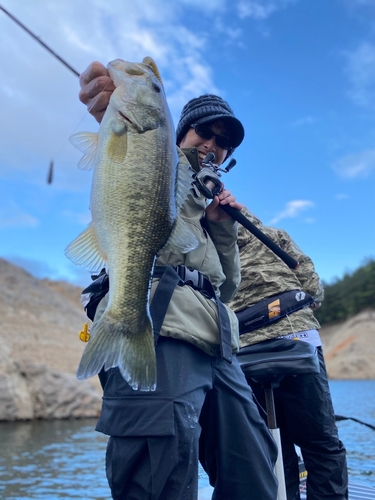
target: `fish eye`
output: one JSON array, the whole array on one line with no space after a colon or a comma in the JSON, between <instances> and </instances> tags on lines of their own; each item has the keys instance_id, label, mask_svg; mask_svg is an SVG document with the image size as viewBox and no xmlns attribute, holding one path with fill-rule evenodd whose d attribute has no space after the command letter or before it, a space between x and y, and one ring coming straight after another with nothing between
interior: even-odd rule
<instances>
[{"instance_id":1,"label":"fish eye","mask_svg":"<svg viewBox=\"0 0 375 500\"><path fill-rule=\"evenodd\" d=\"M160 86L155 83L152 83L152 87L154 91L155 90L158 94L159 92L160 94L161 90Z\"/></svg>"}]
</instances>

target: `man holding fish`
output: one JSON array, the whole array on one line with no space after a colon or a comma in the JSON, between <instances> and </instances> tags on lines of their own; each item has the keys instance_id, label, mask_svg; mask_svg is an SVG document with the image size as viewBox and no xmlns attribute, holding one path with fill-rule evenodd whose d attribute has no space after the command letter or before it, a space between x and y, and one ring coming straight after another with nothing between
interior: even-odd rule
<instances>
[{"instance_id":1,"label":"man holding fish","mask_svg":"<svg viewBox=\"0 0 375 500\"><path fill-rule=\"evenodd\" d=\"M85 154L84 164L91 163L90 155L95 148L94 162L101 156L103 149L110 150L116 164L126 165L121 175L131 178L141 170L146 192L153 207L151 212L138 203L144 192L129 190L126 202L115 207L121 218L117 223L120 234L123 219L135 218L140 211L144 220L129 226L117 241L114 251L99 228L106 227L110 233L111 219L100 218L105 209L95 210L94 205L102 195L91 193L92 225L67 248L67 255L79 264L106 265L110 281L109 293L98 304L92 328L93 337L88 343L78 371L80 379L98 373L104 390L102 413L96 429L110 436L106 459L106 471L113 498L117 500L133 499L192 500L197 498L199 441L201 425L216 438L212 453L203 463L214 489L213 500L277 499L277 483L273 471L276 455L276 446L261 417L234 353L238 350L238 325L234 313L223 304L233 297L240 283L240 267L237 243L237 223L219 207L227 204L240 210L242 206L228 190L224 189L209 203L193 182L208 152L214 153L216 164L221 165L243 141L244 129L226 101L215 95L204 95L191 100L184 106L176 132L178 159L177 173L165 166L173 157L168 152L171 133L169 129L163 148L153 157L149 150L154 130L165 127L169 119L158 99L165 97L156 65L149 57L140 63L111 62L106 69L101 63L92 63L80 77L81 88L80 99L103 127L111 123L112 135L101 142L99 130L99 146L94 146L91 138L80 136L75 141ZM155 247L156 263L151 262L152 282L150 286L151 311L156 360L155 375L151 360L129 353L121 344L132 345L135 335L126 332L112 354L106 353L116 335L110 328L114 320L113 304L122 293L117 288L126 287L123 303L137 284L137 273L149 256L142 252L149 242L142 239L142 222L147 226L155 211L165 211L160 200L154 204L152 191L167 181L162 177L148 186L148 180L160 155L164 155L158 169L177 179L176 197L177 215L173 215L167 234ZM126 266L136 268L123 275L123 280L116 279L118 258L112 258L111 253L132 253L132 240L136 240L142 261L128 258ZM127 165L125 159L132 149L131 128L137 135L139 149L133 160L134 166ZM122 85L124 95L134 86L133 96L124 98L113 116L109 115L120 99L116 94ZM134 309L121 306L122 322L128 324ZM143 126L137 112L154 117L154 123ZM108 329L103 332L98 327L112 310ZM149 240L159 229L159 222L151 229ZM114 68L126 74L123 79L114 75ZM88 242L98 250L82 251ZM121 137L127 142L113 152ZM115 194L120 179L112 183ZM175 187L173 179L165 193ZM106 203L111 204L113 198L107 194ZM97 185L106 184L101 177ZM160 146L156 141L152 151Z\"/></svg>"}]
</instances>

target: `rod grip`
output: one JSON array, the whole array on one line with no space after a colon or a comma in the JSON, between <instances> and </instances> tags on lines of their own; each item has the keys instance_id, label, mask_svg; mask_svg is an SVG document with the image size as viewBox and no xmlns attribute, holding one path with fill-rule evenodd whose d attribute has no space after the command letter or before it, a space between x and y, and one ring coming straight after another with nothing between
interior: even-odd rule
<instances>
[{"instance_id":1,"label":"rod grip","mask_svg":"<svg viewBox=\"0 0 375 500\"><path fill-rule=\"evenodd\" d=\"M300 263L283 250L271 239L258 228L246 217L237 209L227 204L225 205L220 205L221 210L222 209L229 215L234 219L241 224L255 236L271 250L292 269L296 269Z\"/></svg>"}]
</instances>

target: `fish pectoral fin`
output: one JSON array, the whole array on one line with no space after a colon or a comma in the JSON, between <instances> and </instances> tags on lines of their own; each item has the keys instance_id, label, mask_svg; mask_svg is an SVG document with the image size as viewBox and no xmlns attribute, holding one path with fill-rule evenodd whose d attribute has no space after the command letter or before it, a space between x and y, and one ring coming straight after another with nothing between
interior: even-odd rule
<instances>
[{"instance_id":1,"label":"fish pectoral fin","mask_svg":"<svg viewBox=\"0 0 375 500\"><path fill-rule=\"evenodd\" d=\"M84 154L78 164L78 168L85 170L92 170L95 164L98 146L98 134L89 132L80 132L72 135L69 139L72 144L80 151Z\"/></svg>"},{"instance_id":2,"label":"fish pectoral fin","mask_svg":"<svg viewBox=\"0 0 375 500\"><path fill-rule=\"evenodd\" d=\"M96 233L91 222L90 225L74 240L69 244L65 250L65 254L73 263L84 267L89 271L93 273L99 272L105 265L107 260L103 254L99 246Z\"/></svg>"},{"instance_id":3,"label":"fish pectoral fin","mask_svg":"<svg viewBox=\"0 0 375 500\"><path fill-rule=\"evenodd\" d=\"M103 367L107 370L118 367L123 377L134 390L153 391L156 387L156 360L151 323L148 319L146 328L139 332L132 332L129 326L123 321L113 321L109 314L105 312L98 322L94 323L91 333L91 337L85 349L77 371L77 379L86 379L98 373Z\"/></svg>"},{"instance_id":4,"label":"fish pectoral fin","mask_svg":"<svg viewBox=\"0 0 375 500\"><path fill-rule=\"evenodd\" d=\"M123 165L125 161L127 153L127 135L125 132L120 135L113 133L110 135L107 146L106 151L107 156L109 161L119 165Z\"/></svg>"},{"instance_id":5,"label":"fish pectoral fin","mask_svg":"<svg viewBox=\"0 0 375 500\"><path fill-rule=\"evenodd\" d=\"M196 237L187 223L181 218L178 215L175 221L170 235L165 245L159 252L164 251L166 248L171 251L175 249L182 253L186 253L194 249L198 246L198 241Z\"/></svg>"}]
</instances>

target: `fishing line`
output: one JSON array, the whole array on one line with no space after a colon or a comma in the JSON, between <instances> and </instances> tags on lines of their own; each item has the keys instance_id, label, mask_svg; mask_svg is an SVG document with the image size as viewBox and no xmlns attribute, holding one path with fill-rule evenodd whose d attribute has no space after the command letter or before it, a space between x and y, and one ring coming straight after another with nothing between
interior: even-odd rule
<instances>
[{"instance_id":1,"label":"fishing line","mask_svg":"<svg viewBox=\"0 0 375 500\"><path fill-rule=\"evenodd\" d=\"M47 178L47 184L52 184L53 180L54 169L54 165L55 159L59 157L64 149L67 145L66 139L52 157L53 158L50 163ZM103 93L112 82L110 79L109 81L104 87L100 93L95 98L90 106L88 106L81 120L77 124L74 129L69 136L74 134L78 128L85 119L98 100L102 91Z\"/></svg>"},{"instance_id":2,"label":"fishing line","mask_svg":"<svg viewBox=\"0 0 375 500\"><path fill-rule=\"evenodd\" d=\"M66 61L53 50L37 36L19 20L2 6L0 4L0 9L11 19L19 26L25 31L41 45L51 54L73 73L78 77L80 76L80 73L77 71ZM54 168L54 159L50 161L47 178L47 184L52 184L53 180ZM90 112L93 107L96 103L98 99L100 94L87 109L85 113L82 118L76 126L73 132L74 133ZM55 158L58 158L63 150L67 146L65 141L53 156ZM104 91L111 82L111 79L107 84L102 91Z\"/></svg>"}]
</instances>

